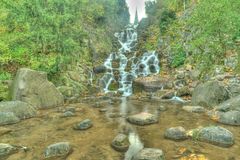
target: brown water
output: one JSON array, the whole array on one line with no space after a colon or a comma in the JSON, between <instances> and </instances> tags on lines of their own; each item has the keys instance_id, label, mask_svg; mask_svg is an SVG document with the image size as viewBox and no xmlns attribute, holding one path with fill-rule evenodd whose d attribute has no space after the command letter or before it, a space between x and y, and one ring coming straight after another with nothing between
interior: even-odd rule
<instances>
[{"instance_id":1,"label":"brown water","mask_svg":"<svg viewBox=\"0 0 240 160\"><path fill-rule=\"evenodd\" d=\"M25 146L29 148L27 152L20 151L7 159L10 160L39 160L43 159L43 154L44 150L48 145L59 142L68 141L73 145L73 151L67 158L67 160L123 160L124 158L124 153L117 152L110 147L111 142L120 131L130 133L130 141L133 143L126 155L126 157L131 157L134 152L140 149L144 144L144 147L159 148L163 150L167 160L177 159L179 158L178 153L180 148L186 148L190 153L203 154L210 160L240 160L240 128L232 126L217 124L211 120L204 114L189 113L181 109L181 105L169 104L162 104L159 102L148 102L132 100L112 104L104 103L104 106L96 109L93 104L89 103L76 104L73 106L77 109L75 117L61 118L62 112L60 112L61 108L39 111L38 117L26 120L14 125L4 126L4 128L12 129L12 132L1 136L1 143L7 143ZM206 143L194 141L190 139L183 141L176 142L170 140L164 139L164 132L167 128L172 127L181 126L188 130L202 126L208 126L211 125L219 125L231 131L235 137L235 145L229 148L223 148ZM146 126L139 126L131 125L126 122L124 117L131 114L142 112L143 111L159 115L159 123ZM74 124L89 117L93 122L93 127L85 131L76 131L72 129ZM167 106L168 110L160 113L156 108L161 105ZM99 108L106 108L108 112L99 112ZM125 158L127 160L130 158Z\"/></svg>"}]
</instances>

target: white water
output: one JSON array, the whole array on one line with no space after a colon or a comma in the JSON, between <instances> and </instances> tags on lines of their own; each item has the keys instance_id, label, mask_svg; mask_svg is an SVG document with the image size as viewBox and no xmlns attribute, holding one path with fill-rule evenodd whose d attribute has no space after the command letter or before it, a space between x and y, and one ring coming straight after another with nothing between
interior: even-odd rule
<instances>
[{"instance_id":1,"label":"white water","mask_svg":"<svg viewBox=\"0 0 240 160\"><path fill-rule=\"evenodd\" d=\"M112 92L116 93L119 92L124 96L130 96L132 93L132 84L134 79L140 76L147 76L151 74L157 74L160 70L158 56L154 51L144 53L141 57L137 57L134 50L137 44L137 39L138 35L136 29L138 25L133 25L129 24L124 31L113 34L118 40L120 47L117 53L111 53L104 63L104 65L107 69L107 71L100 81L102 85L103 89L105 93ZM114 83L118 83L118 89L116 90L110 89ZM117 66L114 66L113 63L117 64Z\"/></svg>"}]
</instances>

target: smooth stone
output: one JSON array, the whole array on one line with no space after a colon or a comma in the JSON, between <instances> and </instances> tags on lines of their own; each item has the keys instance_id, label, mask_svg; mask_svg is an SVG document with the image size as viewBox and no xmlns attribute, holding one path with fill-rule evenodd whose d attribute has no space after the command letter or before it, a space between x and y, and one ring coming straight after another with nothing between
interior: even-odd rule
<instances>
[{"instance_id":1,"label":"smooth stone","mask_svg":"<svg viewBox=\"0 0 240 160\"><path fill-rule=\"evenodd\" d=\"M79 123L75 125L74 124L74 129L77 130L85 130L91 128L93 125L91 120L90 119L86 119L84 120Z\"/></svg>"},{"instance_id":2,"label":"smooth stone","mask_svg":"<svg viewBox=\"0 0 240 160\"><path fill-rule=\"evenodd\" d=\"M141 113L129 116L128 118L127 116L127 120L131 123L138 125L146 125L156 123L158 122L158 117L152 114L146 112L143 112Z\"/></svg>"},{"instance_id":3,"label":"smooth stone","mask_svg":"<svg viewBox=\"0 0 240 160\"><path fill-rule=\"evenodd\" d=\"M13 145L8 144L0 143L0 159L6 158L6 156L8 156L16 152L17 150L17 148L12 146Z\"/></svg>"},{"instance_id":4,"label":"smooth stone","mask_svg":"<svg viewBox=\"0 0 240 160\"><path fill-rule=\"evenodd\" d=\"M114 139L111 144L112 148L114 148L116 151L123 152L127 151L129 147L130 143L128 139L128 138L129 137L124 134L118 134Z\"/></svg>"},{"instance_id":5,"label":"smooth stone","mask_svg":"<svg viewBox=\"0 0 240 160\"><path fill-rule=\"evenodd\" d=\"M60 143L53 144L49 146L45 149L44 156L47 160L47 158L60 157L65 157L71 153L72 149L72 147L71 147L69 142L58 142Z\"/></svg>"},{"instance_id":6,"label":"smooth stone","mask_svg":"<svg viewBox=\"0 0 240 160\"><path fill-rule=\"evenodd\" d=\"M197 134L197 139L201 141L207 142L218 146L225 147L229 147L233 145L234 143L234 137L232 133L228 130L222 127L216 126L209 126L211 127L206 127L199 130Z\"/></svg>"},{"instance_id":7,"label":"smooth stone","mask_svg":"<svg viewBox=\"0 0 240 160\"><path fill-rule=\"evenodd\" d=\"M6 102L0 102L0 112L10 112L14 113L15 116L22 120L23 119L31 118L36 116L37 112L36 108L30 105L25 102L17 101L8 101Z\"/></svg>"},{"instance_id":8,"label":"smooth stone","mask_svg":"<svg viewBox=\"0 0 240 160\"><path fill-rule=\"evenodd\" d=\"M5 125L14 124L20 122L20 119L17 117L16 117L14 113L10 112L0 112L0 125Z\"/></svg>"},{"instance_id":9,"label":"smooth stone","mask_svg":"<svg viewBox=\"0 0 240 160\"><path fill-rule=\"evenodd\" d=\"M225 101L217 106L215 109L219 111L223 111L224 112L232 110L235 110L240 111L240 104L239 106L240 102L240 95L237 96L232 98L226 101Z\"/></svg>"},{"instance_id":10,"label":"smooth stone","mask_svg":"<svg viewBox=\"0 0 240 160\"><path fill-rule=\"evenodd\" d=\"M70 111L66 111L66 113L65 111L61 117L71 117L75 116L75 113L74 113Z\"/></svg>"},{"instance_id":11,"label":"smooth stone","mask_svg":"<svg viewBox=\"0 0 240 160\"><path fill-rule=\"evenodd\" d=\"M163 151L159 149L151 148L145 148L141 150L135 155L134 156L132 160L165 160Z\"/></svg>"},{"instance_id":12,"label":"smooth stone","mask_svg":"<svg viewBox=\"0 0 240 160\"><path fill-rule=\"evenodd\" d=\"M166 130L164 135L165 137L165 138L173 140L183 140L187 139L187 136L186 131L183 127L179 126L177 127L173 127Z\"/></svg>"},{"instance_id":13,"label":"smooth stone","mask_svg":"<svg viewBox=\"0 0 240 160\"><path fill-rule=\"evenodd\" d=\"M182 109L188 112L200 113L205 112L205 108L200 106L183 106Z\"/></svg>"}]
</instances>

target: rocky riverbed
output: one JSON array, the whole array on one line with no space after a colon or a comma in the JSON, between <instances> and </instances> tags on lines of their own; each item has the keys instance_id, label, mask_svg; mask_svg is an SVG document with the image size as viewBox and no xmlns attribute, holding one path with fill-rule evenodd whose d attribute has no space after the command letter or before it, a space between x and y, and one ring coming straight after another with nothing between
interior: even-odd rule
<instances>
[{"instance_id":1,"label":"rocky riverbed","mask_svg":"<svg viewBox=\"0 0 240 160\"><path fill-rule=\"evenodd\" d=\"M128 136L131 133L135 133L138 137L144 148L150 148L161 149L166 160L171 159L182 159L187 156L194 156L200 155L211 160L221 159L226 160L240 159L239 151L240 149L240 134L238 126L233 126L220 124L210 119L204 112L196 113L183 110L182 105L171 103L164 103L153 101L143 100L126 100L122 99L114 100L109 99L107 100L100 100L98 103L94 102L83 103L61 106L53 109L39 110L37 116L33 118L24 120L16 124L7 125L0 127L1 139L1 143L10 144L16 148L7 159L11 160L17 160L21 159L28 160L37 160L44 159L46 151L48 146L61 142L67 142L71 147L56 159L77 160L75 159L86 160L119 160L125 158L125 152L118 152L113 149L111 144L115 137L120 133ZM231 144L226 148L207 141L200 141L198 135L190 135L192 129L196 129L218 126L230 131L234 139L234 145L230 140L222 138ZM157 121L152 124L138 125L129 123L125 119L139 113L146 113L147 118L151 114L157 117ZM178 126L182 126L186 131L188 138L176 141L165 137L167 129ZM89 121L91 127L81 130L74 129L75 126L83 121L86 126ZM67 112L73 112L75 116L62 116ZM133 157L135 153L128 152L128 157ZM164 105L165 111L162 110Z\"/></svg>"}]
</instances>

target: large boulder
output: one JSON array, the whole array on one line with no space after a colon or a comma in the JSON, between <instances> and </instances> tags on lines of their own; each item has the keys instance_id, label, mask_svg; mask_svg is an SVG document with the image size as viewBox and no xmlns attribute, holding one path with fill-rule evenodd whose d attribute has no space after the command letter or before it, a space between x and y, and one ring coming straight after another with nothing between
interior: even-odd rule
<instances>
[{"instance_id":1,"label":"large boulder","mask_svg":"<svg viewBox=\"0 0 240 160\"><path fill-rule=\"evenodd\" d=\"M29 103L30 104L39 108L50 108L55 107L59 105L62 105L64 101L62 94L57 90L53 83L49 82L47 79L47 74L44 72L35 71L30 69L24 68L18 70L17 74L13 83L12 90L12 99L14 100L18 100Z\"/></svg>"},{"instance_id":2,"label":"large boulder","mask_svg":"<svg viewBox=\"0 0 240 160\"><path fill-rule=\"evenodd\" d=\"M228 99L229 97L228 91L226 89L220 82L214 81L210 81L199 85L194 89L192 97L192 104L194 105L198 105L206 107L208 107L212 108L224 101Z\"/></svg>"},{"instance_id":3,"label":"large boulder","mask_svg":"<svg viewBox=\"0 0 240 160\"><path fill-rule=\"evenodd\" d=\"M31 118L35 116L36 116L37 113L36 108L25 102L17 101L8 101L6 102L1 102L0 105L0 112L4 113L8 112L6 113L11 113L11 112L17 117L22 120L23 119Z\"/></svg>"},{"instance_id":4,"label":"large boulder","mask_svg":"<svg viewBox=\"0 0 240 160\"><path fill-rule=\"evenodd\" d=\"M216 107L216 110L225 112L231 110L235 110L240 111L240 95L235 97L234 97L220 104Z\"/></svg>"},{"instance_id":5,"label":"large boulder","mask_svg":"<svg viewBox=\"0 0 240 160\"><path fill-rule=\"evenodd\" d=\"M21 120L13 114L15 113L9 112L0 112L0 125L5 125L17 123Z\"/></svg>"}]
</instances>

